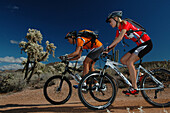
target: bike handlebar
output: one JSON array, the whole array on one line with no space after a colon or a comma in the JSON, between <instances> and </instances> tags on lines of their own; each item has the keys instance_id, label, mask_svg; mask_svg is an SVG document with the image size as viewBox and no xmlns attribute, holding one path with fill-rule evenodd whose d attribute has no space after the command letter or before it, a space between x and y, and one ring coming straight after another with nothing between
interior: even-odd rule
<instances>
[{"instance_id":1,"label":"bike handlebar","mask_svg":"<svg viewBox=\"0 0 170 113\"><path fill-rule=\"evenodd\" d=\"M59 57L58 57L61 61L63 63L67 65L65 66L69 68L67 69L72 69L70 70L81 72L83 70L78 69L75 67L69 67L69 59L68 61L67 57L63 56Z\"/></svg>"},{"instance_id":2,"label":"bike handlebar","mask_svg":"<svg viewBox=\"0 0 170 113\"><path fill-rule=\"evenodd\" d=\"M69 60L65 57L67 56L59 56L61 57L57 57L63 62L61 63L68 64L69 62Z\"/></svg>"},{"instance_id":3,"label":"bike handlebar","mask_svg":"<svg viewBox=\"0 0 170 113\"><path fill-rule=\"evenodd\" d=\"M106 57L107 57L107 59L111 58L113 56L106 53L103 53L100 55L101 59L102 59Z\"/></svg>"}]
</instances>

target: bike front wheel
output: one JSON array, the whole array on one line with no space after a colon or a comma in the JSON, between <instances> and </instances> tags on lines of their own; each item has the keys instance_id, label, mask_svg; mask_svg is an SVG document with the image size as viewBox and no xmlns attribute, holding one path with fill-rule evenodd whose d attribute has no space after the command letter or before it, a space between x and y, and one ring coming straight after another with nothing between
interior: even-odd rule
<instances>
[{"instance_id":1,"label":"bike front wheel","mask_svg":"<svg viewBox=\"0 0 170 113\"><path fill-rule=\"evenodd\" d=\"M96 71L88 74L83 77L79 84L78 92L79 96L80 99L83 104L90 109L97 110L101 110L106 108L110 106L113 102L115 98L116 94L116 86L114 82L110 76L106 74L105 75L101 75L100 72ZM83 85L86 84L86 86Z\"/></svg>"},{"instance_id":2,"label":"bike front wheel","mask_svg":"<svg viewBox=\"0 0 170 113\"><path fill-rule=\"evenodd\" d=\"M159 69L151 71L155 74L152 75L164 85L164 87L163 88L155 89L153 89L159 86L159 84L154 81L149 75L146 75L144 76L142 81L141 82L141 88L147 89L141 91L142 95L146 101L154 106L159 107L169 107L170 105L170 94L169 96L170 92L170 72L164 69Z\"/></svg>"},{"instance_id":3,"label":"bike front wheel","mask_svg":"<svg viewBox=\"0 0 170 113\"><path fill-rule=\"evenodd\" d=\"M70 99L72 92L71 82L65 77L59 76L54 76L50 78L46 81L46 82L43 89L44 95L47 101L48 101L52 104L57 105L63 104L65 103Z\"/></svg>"}]
</instances>

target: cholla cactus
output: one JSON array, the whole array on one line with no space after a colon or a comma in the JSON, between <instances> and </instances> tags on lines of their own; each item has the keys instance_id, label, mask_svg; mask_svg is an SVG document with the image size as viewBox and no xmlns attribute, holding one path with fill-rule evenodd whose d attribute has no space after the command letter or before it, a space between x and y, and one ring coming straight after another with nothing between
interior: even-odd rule
<instances>
[{"instance_id":1,"label":"cholla cactus","mask_svg":"<svg viewBox=\"0 0 170 113\"><path fill-rule=\"evenodd\" d=\"M41 32L35 29L30 29L29 27L28 32L26 37L28 41L35 42L35 44L38 40L40 44L43 38Z\"/></svg>"},{"instance_id":2,"label":"cholla cactus","mask_svg":"<svg viewBox=\"0 0 170 113\"><path fill-rule=\"evenodd\" d=\"M40 44L43 38L42 39L42 35L41 32L35 29L29 29L26 37L28 41L29 42L21 41L19 44L19 45L22 49L20 50L26 52L29 57L30 61L40 62L41 61L46 61L48 58L50 52L50 55L52 51L53 52L53 56L54 58L54 54L56 47L53 43L49 43L49 41L46 41L46 51L47 52L43 51L43 47L37 43L39 42Z\"/></svg>"},{"instance_id":3,"label":"cholla cactus","mask_svg":"<svg viewBox=\"0 0 170 113\"><path fill-rule=\"evenodd\" d=\"M46 45L48 45L46 47L47 51L50 51L50 55L52 51L53 53L53 57L55 57L54 51L55 53L56 45L55 47L53 43L50 43L49 45L49 41L46 41Z\"/></svg>"},{"instance_id":4,"label":"cholla cactus","mask_svg":"<svg viewBox=\"0 0 170 113\"><path fill-rule=\"evenodd\" d=\"M55 67L57 71L58 69L58 73L60 73L64 72L65 68L65 64L63 63L57 63L59 64L55 64L54 67L54 69Z\"/></svg>"},{"instance_id":5,"label":"cholla cactus","mask_svg":"<svg viewBox=\"0 0 170 113\"><path fill-rule=\"evenodd\" d=\"M19 45L21 49L21 54L23 50L25 52L26 52L28 57L26 62L25 60L22 64L25 65L24 70L26 70L25 73L25 79L29 73L31 73L29 78L27 79L30 79L32 75L33 74L37 72L40 73L39 69L38 68L39 64L40 66L39 62L43 61L47 61L47 60L49 56L49 53L50 55L52 51L53 53L53 57L55 57L54 54L56 47L53 43L49 43L49 41L46 41L46 51L44 51L42 46L40 45L39 46L39 42L41 44L41 42L43 38L41 32L35 29L28 29L28 32L25 38L29 41L28 42L22 41L19 43ZM28 71L29 67L30 62L31 63L33 63L32 67L31 67L30 71Z\"/></svg>"},{"instance_id":6,"label":"cholla cactus","mask_svg":"<svg viewBox=\"0 0 170 113\"><path fill-rule=\"evenodd\" d=\"M48 72L52 73L53 74L54 74L56 70L55 69L53 66L48 66L47 70L48 68Z\"/></svg>"},{"instance_id":7,"label":"cholla cactus","mask_svg":"<svg viewBox=\"0 0 170 113\"><path fill-rule=\"evenodd\" d=\"M39 62L38 62L35 68L34 73L35 74L39 75L38 76L39 81L40 79L40 75L44 72L45 66L45 64L43 64Z\"/></svg>"}]
</instances>

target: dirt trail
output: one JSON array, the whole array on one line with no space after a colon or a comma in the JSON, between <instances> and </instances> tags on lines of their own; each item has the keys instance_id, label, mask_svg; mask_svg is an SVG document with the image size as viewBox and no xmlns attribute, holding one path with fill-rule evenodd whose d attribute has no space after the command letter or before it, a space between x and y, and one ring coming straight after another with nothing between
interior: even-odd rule
<instances>
[{"instance_id":1,"label":"dirt trail","mask_svg":"<svg viewBox=\"0 0 170 113\"><path fill-rule=\"evenodd\" d=\"M104 110L100 111L97 111L91 110L85 107L84 106L81 102L78 97L77 90L75 89L73 89L72 97L70 99L66 104L60 105L52 105L44 98L42 89L32 90L31 90L28 89L23 91L15 93L4 95L0 95L0 113L110 113L128 113L127 108L130 108L130 112L133 113L140 113L138 108L143 107L142 110L143 108L144 113L167 113L163 111L165 110L169 113L170 113L170 107L166 108L156 108L146 102L140 94L137 98L133 96L127 97L122 94L121 93L121 89L119 89L117 96L113 104L108 109L109 111Z\"/></svg>"}]
</instances>

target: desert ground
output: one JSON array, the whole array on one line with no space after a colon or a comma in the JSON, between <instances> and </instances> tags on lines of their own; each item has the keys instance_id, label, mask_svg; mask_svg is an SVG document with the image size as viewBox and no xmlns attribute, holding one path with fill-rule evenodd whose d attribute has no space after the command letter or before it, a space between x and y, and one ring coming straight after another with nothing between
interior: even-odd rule
<instances>
[{"instance_id":1,"label":"desert ground","mask_svg":"<svg viewBox=\"0 0 170 113\"><path fill-rule=\"evenodd\" d=\"M111 106L108 109L104 110L91 110L87 108L83 105L79 99L77 89L74 89L73 87L73 91L72 96L68 102L62 105L53 105L48 102L45 98L43 94L43 89L30 90L29 88L22 91L5 94L1 94L0 97L0 113L142 113L139 109L142 106L143 113L166 113L170 113L170 107L162 108L157 108L147 103L140 94L136 97L134 96L130 96L128 97L124 95L121 93L123 89L119 89L115 100ZM128 108L129 110L129 111L127 110Z\"/></svg>"}]
</instances>

